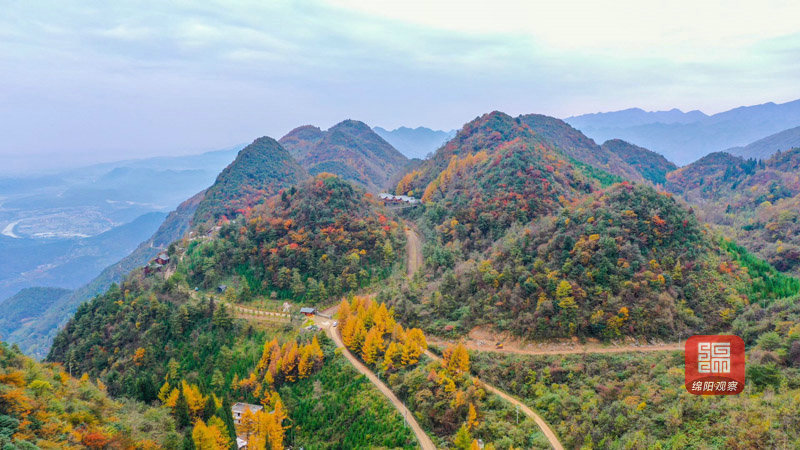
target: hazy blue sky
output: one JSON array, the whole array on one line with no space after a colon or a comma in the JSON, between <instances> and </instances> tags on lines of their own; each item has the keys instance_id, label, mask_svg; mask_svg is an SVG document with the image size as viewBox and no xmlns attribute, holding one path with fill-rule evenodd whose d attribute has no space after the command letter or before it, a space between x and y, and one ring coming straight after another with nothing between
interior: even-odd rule
<instances>
[{"instance_id":1,"label":"hazy blue sky","mask_svg":"<svg viewBox=\"0 0 800 450\"><path fill-rule=\"evenodd\" d=\"M0 0L0 155L3 169L72 165L89 161L197 152L247 142L262 134L278 137L297 125L311 123L327 127L347 117L390 128L402 125L452 129L482 113L497 109L513 114L535 112L561 116L639 106L648 109L701 109L709 114L741 105L799 98L800 36L797 27L799 2L673 1L556 2L456 1L450 2L380 1L138 1Z\"/></svg>"}]
</instances>

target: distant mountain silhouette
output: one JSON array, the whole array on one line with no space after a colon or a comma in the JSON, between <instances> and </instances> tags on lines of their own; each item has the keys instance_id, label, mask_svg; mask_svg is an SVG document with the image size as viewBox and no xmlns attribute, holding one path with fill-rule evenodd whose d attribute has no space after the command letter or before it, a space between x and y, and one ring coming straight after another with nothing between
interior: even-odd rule
<instances>
[{"instance_id":1,"label":"distant mountain silhouette","mask_svg":"<svg viewBox=\"0 0 800 450\"><path fill-rule=\"evenodd\" d=\"M434 152L446 142L455 136L457 130L444 131L440 130L434 130L424 127L411 128L403 126L390 131L380 127L374 127L373 130L379 135L407 157L423 159Z\"/></svg>"},{"instance_id":2,"label":"distant mountain silhouette","mask_svg":"<svg viewBox=\"0 0 800 450\"><path fill-rule=\"evenodd\" d=\"M612 128L627 127L657 123L669 124L682 123L692 123L709 117L703 112L696 110L685 112L675 108L667 111L646 111L640 108L630 108L625 110L603 113L596 113L570 117L564 120L577 128L595 128L608 127Z\"/></svg>"},{"instance_id":3,"label":"distant mountain silhouette","mask_svg":"<svg viewBox=\"0 0 800 450\"><path fill-rule=\"evenodd\" d=\"M773 155L778 151L785 151L794 148L800 148L800 126L762 138L743 147L733 147L727 150L730 153L744 158L763 159L767 159Z\"/></svg>"},{"instance_id":4,"label":"distant mountain silhouette","mask_svg":"<svg viewBox=\"0 0 800 450\"><path fill-rule=\"evenodd\" d=\"M606 113L589 114L567 118L566 121L597 141L619 138L660 153L678 164L686 164L712 152L749 144L754 141L790 128L800 126L800 99L782 104L768 103L759 105L739 107L731 110L709 116L698 112L682 113L676 110L664 112L646 113L640 110L629 110Z\"/></svg>"}]
</instances>

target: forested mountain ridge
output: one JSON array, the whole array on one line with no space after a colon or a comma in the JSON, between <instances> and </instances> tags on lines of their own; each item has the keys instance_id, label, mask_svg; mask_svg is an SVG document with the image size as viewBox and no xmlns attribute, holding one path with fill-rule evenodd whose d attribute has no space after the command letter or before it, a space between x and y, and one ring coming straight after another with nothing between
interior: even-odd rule
<instances>
[{"instance_id":1,"label":"forested mountain ridge","mask_svg":"<svg viewBox=\"0 0 800 450\"><path fill-rule=\"evenodd\" d=\"M479 324L531 339L583 336L607 339L624 335L669 338L722 329L746 304L759 298L749 291L750 279L749 273L715 242L690 211L668 195L658 193L648 186L623 183L593 193L549 216L537 219L525 227L514 229L480 258L459 263L444 272L440 284L430 294L430 299L417 307L415 314L433 332L451 324L454 333L465 333Z\"/></svg>"},{"instance_id":2,"label":"forested mountain ridge","mask_svg":"<svg viewBox=\"0 0 800 450\"><path fill-rule=\"evenodd\" d=\"M666 181L666 174L677 169L677 166L660 154L638 146L629 143L619 139L613 139L607 141L602 144L602 148L617 155L624 161L635 169L645 179L656 185L663 185Z\"/></svg>"},{"instance_id":3,"label":"forested mountain ridge","mask_svg":"<svg viewBox=\"0 0 800 450\"><path fill-rule=\"evenodd\" d=\"M313 175L325 172L332 173L361 185L371 192L378 192L387 187L387 183L399 172L403 170L408 162L407 158L362 122L354 120L345 120L324 131L309 125L296 128L280 139L280 143L289 150L301 165Z\"/></svg>"},{"instance_id":4,"label":"forested mountain ridge","mask_svg":"<svg viewBox=\"0 0 800 450\"><path fill-rule=\"evenodd\" d=\"M687 336L693 332L721 330L751 301L770 301L796 292L800 285L730 243L721 240L697 220L693 209L644 183L632 184L598 167L568 156L559 145L588 148L593 143L578 132L544 116L523 116L516 118L494 111L468 123L454 138L400 181L396 191L421 197L425 207L415 218L427 241L423 250L427 275L420 292L391 290L384 295L411 324L420 324L429 332L460 335L480 324L535 340L579 336L612 339L616 336L658 337ZM671 184L683 170L692 181L703 177L690 169L679 169L660 155L616 139L605 143L605 150L645 176L651 184ZM732 156L723 154L706 157L714 171L724 173ZM525 119L541 130L537 134ZM782 164L791 166L791 158Z\"/></svg>"},{"instance_id":5,"label":"forested mountain ridge","mask_svg":"<svg viewBox=\"0 0 800 450\"><path fill-rule=\"evenodd\" d=\"M691 164L667 174L666 189L682 196L694 206L703 220L720 226L727 230L743 245L772 264L780 270L800 274L800 202L800 148L784 152L778 152L766 160L746 160L724 152L713 153Z\"/></svg>"},{"instance_id":6,"label":"forested mountain ridge","mask_svg":"<svg viewBox=\"0 0 800 450\"><path fill-rule=\"evenodd\" d=\"M303 443L334 444L303 436L303 424L315 424L321 435L359 445L408 445L400 419L377 426L364 420L381 420L369 414L359 414L359 429L381 429L382 436L341 434L319 419L331 415L330 394L337 353L296 311L300 305L323 305L368 289L394 308L348 299L358 320L341 323L342 339L390 385L444 444L468 448L470 432L506 443L527 443L533 424L513 426L511 407L486 393L470 375L465 349L447 349L443 364L424 363L404 370L396 364L404 358L395 341L413 326L454 339L480 325L528 339L596 338L609 341L631 338L664 339L728 330L752 302L768 306L800 286L704 225L687 205L643 182L634 184L566 153L556 144L560 137L535 131L523 120L494 111L466 124L456 137L400 180L396 191L422 197L422 205L401 209L384 208L372 195L343 178L326 173L299 180L271 179L267 189L238 189L233 181L250 180L248 173L263 174L262 166L227 169L212 210L227 212L213 216L214 228L185 235L168 248L170 263L154 272L135 270L121 283L81 307L55 340L48 359L101 380L110 393L160 405L172 414L187 446L210 437L225 448L231 442L230 401L247 401L275 411L259 418L266 428L254 434L277 448L296 443L279 425L290 426ZM409 278L400 263L405 243L402 217L424 235L424 270ZM612 141L605 148L612 155L625 154L648 179L657 179L669 164L640 148ZM312 154L325 139L317 128L303 127L294 132L297 156ZM285 301L290 311L275 323L259 322L231 307L280 309ZM789 154L773 162L776 172L788 172L798 161ZM293 157L274 140L260 142L291 162ZM725 174L724 155L709 172ZM569 132L560 142L570 142L582 135ZM246 155L233 164L252 162Z\"/></svg>"},{"instance_id":7,"label":"forested mountain ridge","mask_svg":"<svg viewBox=\"0 0 800 450\"><path fill-rule=\"evenodd\" d=\"M562 120L539 114L521 115L515 118L501 112L495 111L479 117L465 125L454 137L432 155L431 159L422 162L419 167L407 174L397 191L401 193L412 193L420 197L430 181L447 166L453 156L459 156L464 152L476 153L482 150L491 153L499 144L508 145L513 141L540 145L564 156L572 163L578 165L592 176L600 176L600 171L613 177L602 176L605 183L625 180L641 182L663 183L664 173L676 169L675 165L656 153L620 140L612 140L601 146Z\"/></svg>"},{"instance_id":8,"label":"forested mountain ridge","mask_svg":"<svg viewBox=\"0 0 800 450\"><path fill-rule=\"evenodd\" d=\"M235 220L225 221L215 233L187 236L169 247L170 262L162 272L133 271L119 286L113 285L106 293L80 306L73 318L55 340L48 359L103 380L112 394L157 403L172 413L187 442L201 443L203 435L215 436L216 442L233 442L230 403L243 400L279 411L260 419L272 424L250 437L268 440L273 448L283 448L284 432L274 427L290 415L295 424L313 424L324 435L342 435L315 421L311 412L283 410L281 395L291 396L293 404L308 402L291 385L323 370L326 384L331 376L326 361L337 358L324 341L321 348L315 333L298 335L299 321L281 322L266 327L233 319L230 303L256 301L318 303L348 293L388 274L403 247L402 232L397 221L387 218L373 196L335 176L323 173L243 211ZM409 435L402 431L402 421L392 413L379 419L372 414L360 414L359 426L384 430L387 435L355 435L346 431L346 439L359 445L405 445ZM227 283L223 303L216 295L219 282ZM372 395L367 391L357 394L352 401L360 402ZM299 429L295 432L306 442L316 438ZM368 403L378 411L381 407L373 397ZM186 414L178 398L186 396ZM322 403L328 409L341 406ZM376 420L386 420L378 428Z\"/></svg>"},{"instance_id":9,"label":"forested mountain ridge","mask_svg":"<svg viewBox=\"0 0 800 450\"><path fill-rule=\"evenodd\" d=\"M464 125L453 138L435 152L430 159L426 160L415 170L406 174L396 189L397 193L421 197L429 183L435 179L448 165L453 157L461 157L482 151L490 152L504 142L519 138L532 139L532 133L518 121L499 111L495 111L480 116Z\"/></svg>"},{"instance_id":10,"label":"forested mountain ridge","mask_svg":"<svg viewBox=\"0 0 800 450\"><path fill-rule=\"evenodd\" d=\"M276 140L265 136L257 139L252 143L241 150L234 161L221 172L212 186L208 188L203 199L198 206L193 221L195 225L208 222L215 222L222 217L233 217L242 210L254 206L268 197L277 193L280 189L288 187L306 178L308 174Z\"/></svg>"},{"instance_id":11,"label":"forested mountain ridge","mask_svg":"<svg viewBox=\"0 0 800 450\"><path fill-rule=\"evenodd\" d=\"M403 243L399 224L381 213L381 206L362 190L331 174L321 174L287 190L223 226L211 236L186 237L170 247L169 270L148 274L140 269L133 271L119 286L113 285L106 293L82 305L54 342L48 359L79 367L103 378L112 392L150 401L161 381L152 377L164 377L170 359L196 367L188 350L190 345L211 345L202 353L213 362L222 346L235 347L242 331L253 334L233 322L225 306L216 305L212 294L221 282L228 283L224 298L229 302L251 302L257 297L312 303L349 292L376 278L380 278L395 261ZM214 370L193 375L192 381L210 387ZM194 333L208 333L209 342L198 340ZM145 349L145 355L134 361L137 348ZM137 373L139 367L150 369L146 377ZM198 294L192 287L203 289Z\"/></svg>"},{"instance_id":12,"label":"forested mountain ridge","mask_svg":"<svg viewBox=\"0 0 800 450\"><path fill-rule=\"evenodd\" d=\"M539 114L527 114L519 117L521 121L528 125L535 134L555 147L559 149L568 156L584 163L631 181L641 182L645 180L642 175L624 159L607 148L599 146L591 139L562 120Z\"/></svg>"},{"instance_id":13,"label":"forested mountain ridge","mask_svg":"<svg viewBox=\"0 0 800 450\"><path fill-rule=\"evenodd\" d=\"M387 217L388 213L367 192L332 174L319 174L249 212L243 220L223 226L215 239L189 241L183 261L178 268L194 286L212 288L219 283L231 281L242 290L240 296L271 295L273 291L282 298L317 303L346 293L387 275L404 244L404 238L398 222Z\"/></svg>"},{"instance_id":14,"label":"forested mountain ridge","mask_svg":"<svg viewBox=\"0 0 800 450\"><path fill-rule=\"evenodd\" d=\"M548 213L598 187L600 183L588 176L562 153L543 141L521 120L499 112L492 112L466 124L457 135L418 168L409 173L398 183L397 192L419 196L427 205L423 219L436 234L436 239L442 246L455 241L459 252L485 248L498 239L515 223L526 223L536 216Z\"/></svg>"}]
</instances>

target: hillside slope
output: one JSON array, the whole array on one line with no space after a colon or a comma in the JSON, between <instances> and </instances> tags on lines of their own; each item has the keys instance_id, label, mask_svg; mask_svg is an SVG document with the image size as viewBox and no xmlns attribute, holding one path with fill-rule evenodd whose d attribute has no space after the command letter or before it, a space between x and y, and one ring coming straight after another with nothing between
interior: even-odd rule
<instances>
[{"instance_id":1,"label":"hillside slope","mask_svg":"<svg viewBox=\"0 0 800 450\"><path fill-rule=\"evenodd\" d=\"M540 114L527 114L519 117L521 121L528 125L534 133L572 158L628 180L639 182L644 180L641 174L625 160L615 153L604 147L599 146L591 139L562 120Z\"/></svg>"},{"instance_id":2,"label":"hillside slope","mask_svg":"<svg viewBox=\"0 0 800 450\"><path fill-rule=\"evenodd\" d=\"M205 196L198 206L193 221L197 225L210 222L214 222L223 217L231 218L243 211L254 206L268 197L277 193L280 189L288 187L306 178L307 173L276 140L268 137L261 137L241 150L234 161L221 172L212 186L206 190Z\"/></svg>"},{"instance_id":3,"label":"hillside slope","mask_svg":"<svg viewBox=\"0 0 800 450\"><path fill-rule=\"evenodd\" d=\"M167 410L154 408L130 401L117 402L108 396L103 385L89 381L88 377L79 379L72 378L61 365L36 363L4 343L0 343L0 391L2 395L2 409L0 417L0 446L10 449L49 448L152 448L156 446L164 448L176 448L182 439L174 430L174 422Z\"/></svg>"},{"instance_id":4,"label":"hillside slope","mask_svg":"<svg viewBox=\"0 0 800 450\"><path fill-rule=\"evenodd\" d=\"M781 270L800 275L800 211L800 148L776 153L767 160L746 160L723 152L713 153L689 165L667 174L666 189L682 196L695 207L702 219L722 227L728 235L734 237L743 245Z\"/></svg>"},{"instance_id":5,"label":"hillside slope","mask_svg":"<svg viewBox=\"0 0 800 450\"><path fill-rule=\"evenodd\" d=\"M658 153L643 148L618 139L614 139L604 142L601 147L608 152L614 153L631 166L645 179L656 185L663 185L666 181L666 174L676 169L677 166Z\"/></svg>"},{"instance_id":6,"label":"hillside slope","mask_svg":"<svg viewBox=\"0 0 800 450\"><path fill-rule=\"evenodd\" d=\"M304 168L313 175L325 172L332 173L361 185L371 192L379 192L385 188L390 180L408 164L408 159L361 121L345 120L324 131L312 126L305 126L296 128L280 139L280 143L291 153Z\"/></svg>"},{"instance_id":7,"label":"hillside slope","mask_svg":"<svg viewBox=\"0 0 800 450\"><path fill-rule=\"evenodd\" d=\"M556 210L560 205L588 192L598 185L568 160L567 156L539 137L519 118L513 118L501 112L494 112L482 116L465 125L456 136L416 169L409 173L398 183L397 192L421 197L428 205L425 218L428 228L435 232L442 245L453 242L467 250L484 248L500 237L515 223L526 223L534 217Z\"/></svg>"},{"instance_id":8,"label":"hillside slope","mask_svg":"<svg viewBox=\"0 0 800 450\"><path fill-rule=\"evenodd\" d=\"M38 316L58 302L63 297L69 295L72 291L67 289L48 287L35 287L24 289L8 299L3 300L2 305L3 314L0 318L0 336L9 343L9 335L31 320L36 320Z\"/></svg>"},{"instance_id":9,"label":"hillside slope","mask_svg":"<svg viewBox=\"0 0 800 450\"><path fill-rule=\"evenodd\" d=\"M484 325L531 339L579 336L589 336L608 339L624 335L669 338L722 329L752 298L748 298L750 282L749 274L711 239L692 213L667 194L660 194L648 186L623 183L595 193L554 213L513 231L478 259L465 261L444 273L441 281L417 314L429 330L441 333L445 325L454 325L454 333L466 333L475 326Z\"/></svg>"},{"instance_id":10,"label":"hillside slope","mask_svg":"<svg viewBox=\"0 0 800 450\"><path fill-rule=\"evenodd\" d=\"M335 175L321 174L300 184L252 211L246 218L222 227L214 239L191 239L186 245L186 252L178 269L194 287L211 288L226 282L245 301L257 295L276 295L280 298L316 303L350 292L388 274L403 243L403 235L397 221L386 218L387 212L368 194Z\"/></svg>"}]
</instances>

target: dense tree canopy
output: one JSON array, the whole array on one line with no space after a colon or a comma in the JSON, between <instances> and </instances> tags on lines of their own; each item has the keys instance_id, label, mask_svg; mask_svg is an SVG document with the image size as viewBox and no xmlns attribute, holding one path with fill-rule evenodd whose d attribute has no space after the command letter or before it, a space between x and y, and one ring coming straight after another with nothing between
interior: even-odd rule
<instances>
[{"instance_id":1,"label":"dense tree canopy","mask_svg":"<svg viewBox=\"0 0 800 450\"><path fill-rule=\"evenodd\" d=\"M274 292L281 297L314 303L357 289L375 280L387 276L404 244L404 237L397 221L388 217L387 212L362 190L333 175L321 174L295 188L285 190L268 204L250 211L244 218L224 225L214 239L196 239L189 242L183 262L178 268L194 286L213 288L219 283L238 276L241 286L254 295L270 295Z\"/></svg>"}]
</instances>

